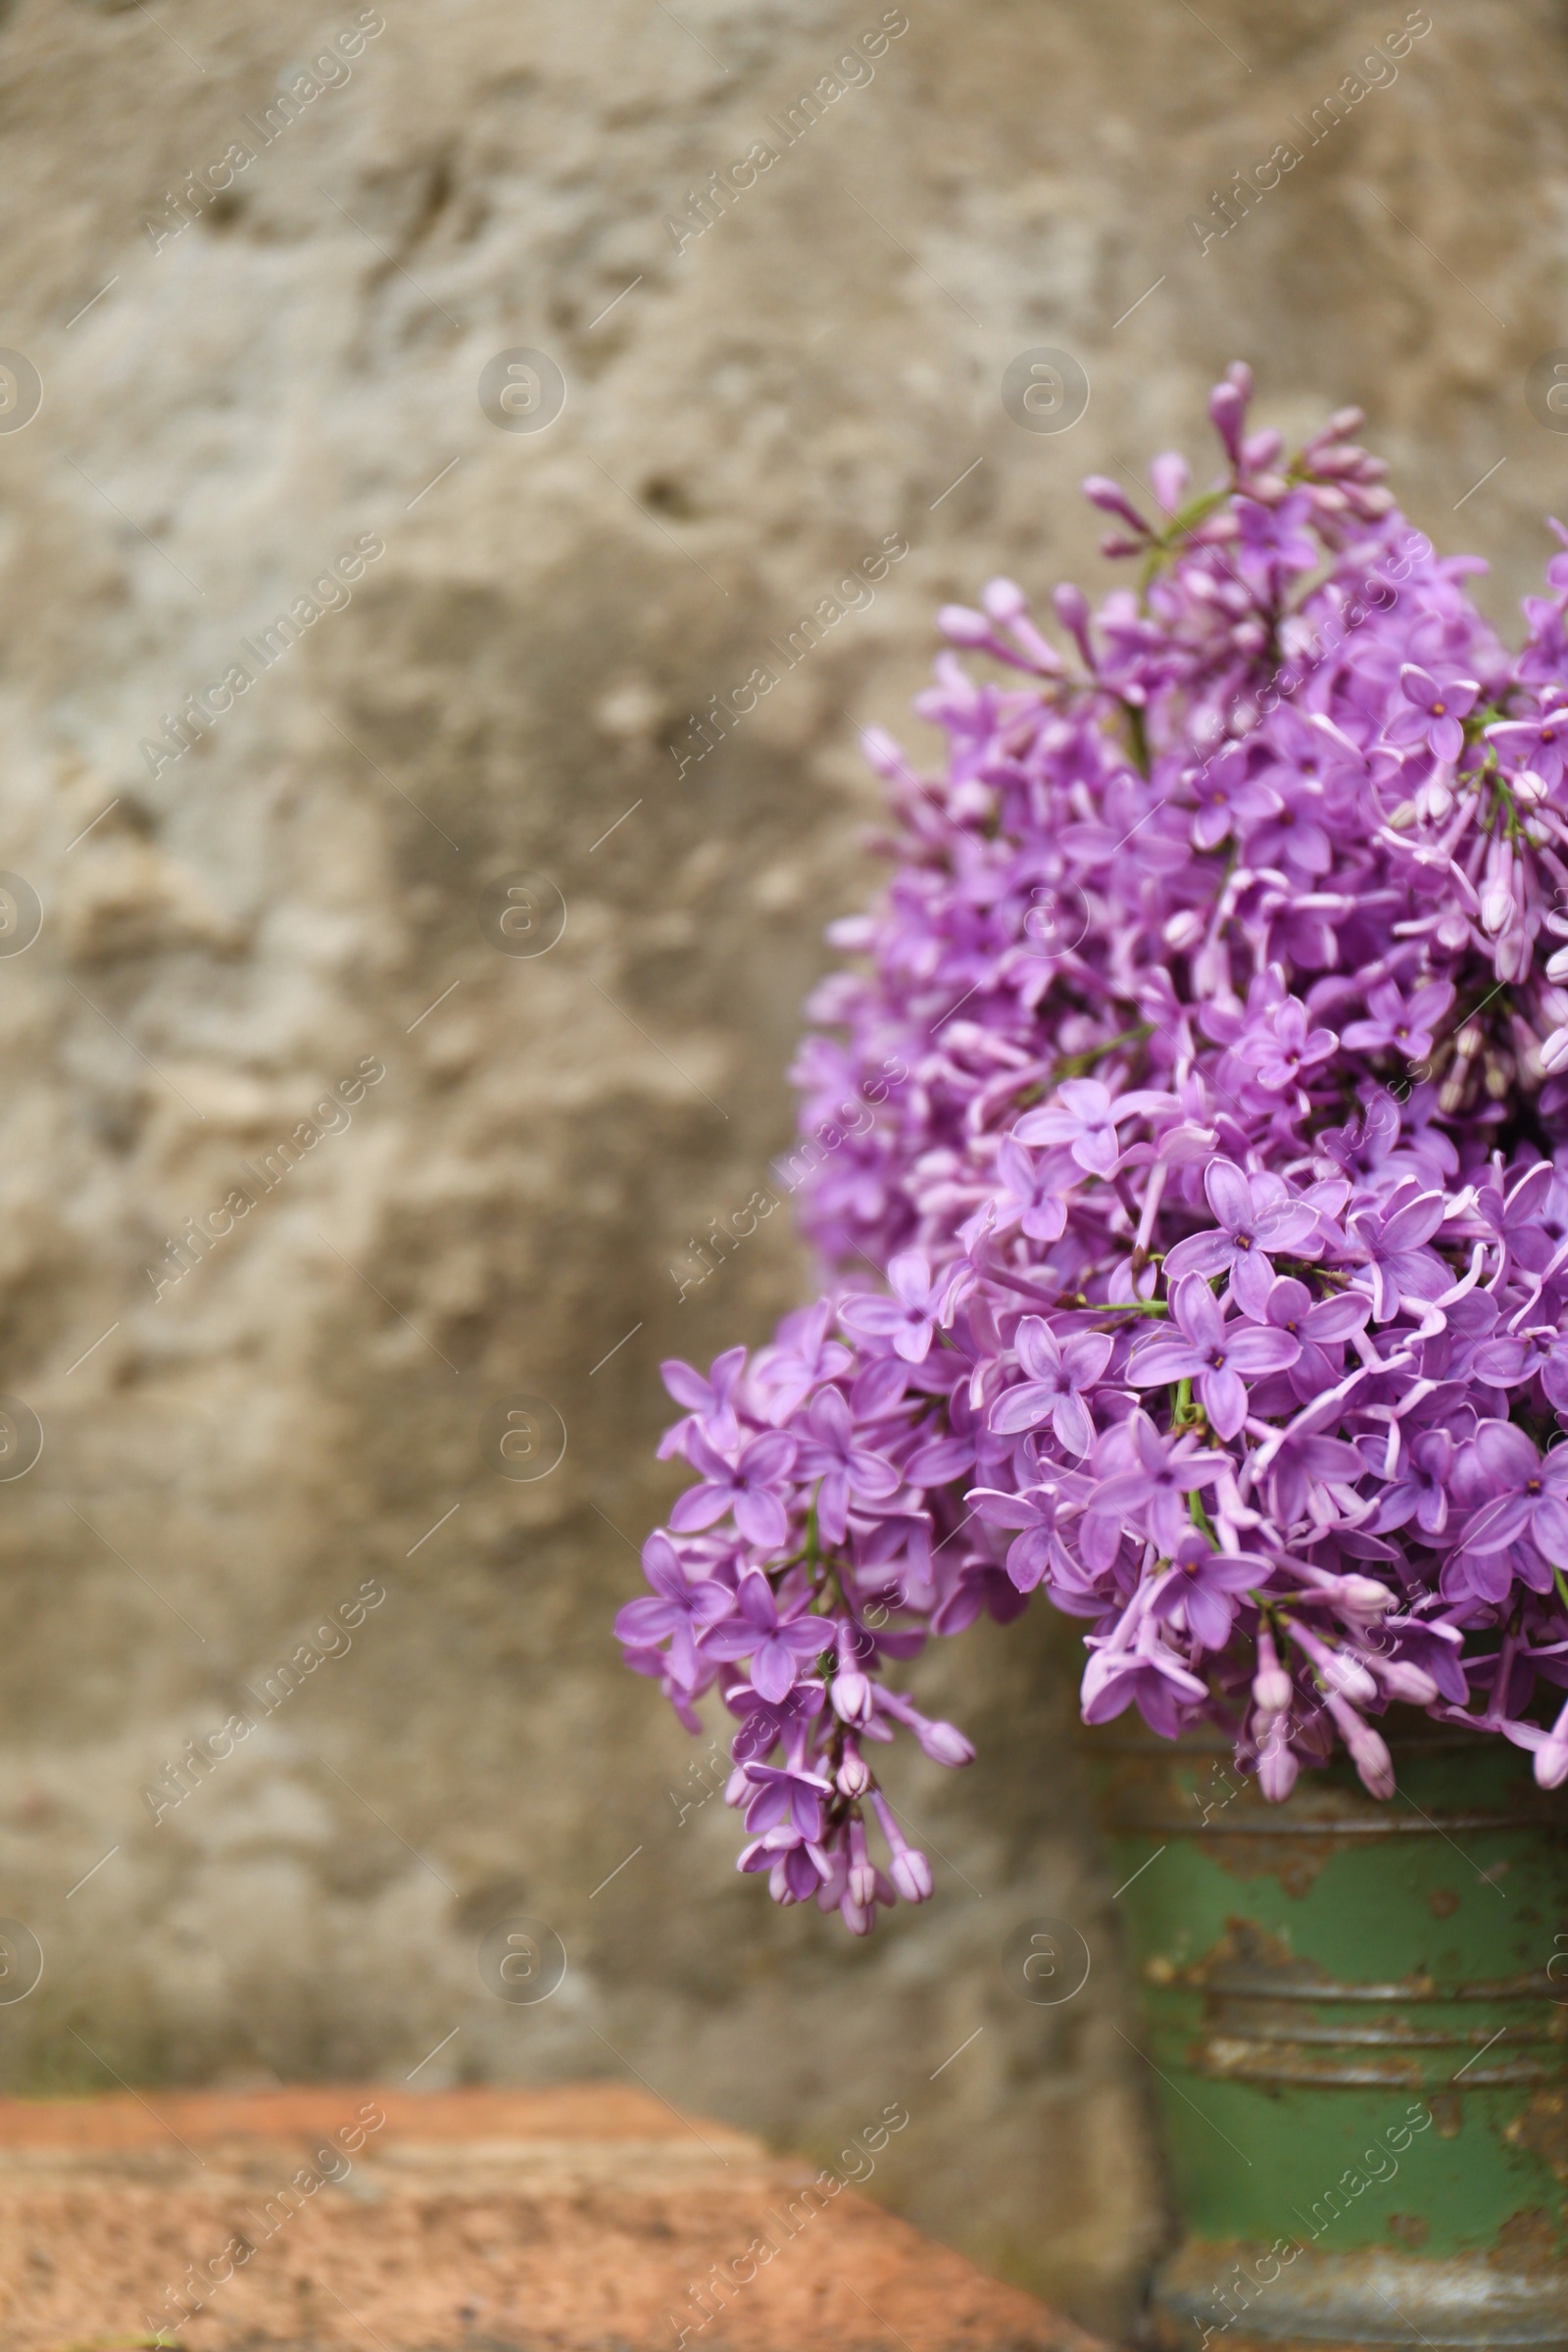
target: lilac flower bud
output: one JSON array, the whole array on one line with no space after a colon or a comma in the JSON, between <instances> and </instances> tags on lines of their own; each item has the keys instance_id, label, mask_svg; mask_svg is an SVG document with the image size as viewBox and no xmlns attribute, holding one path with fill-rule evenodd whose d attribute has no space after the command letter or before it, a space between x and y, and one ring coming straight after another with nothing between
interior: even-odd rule
<instances>
[{"instance_id":1,"label":"lilac flower bud","mask_svg":"<svg viewBox=\"0 0 1568 2352\"><path fill-rule=\"evenodd\" d=\"M950 1767L961 1767L973 1761L975 1753L974 1744L956 1727L949 1722L918 1717L912 1723L918 1744L929 1759Z\"/></svg>"},{"instance_id":2,"label":"lilac flower bud","mask_svg":"<svg viewBox=\"0 0 1568 2352\"><path fill-rule=\"evenodd\" d=\"M1250 495L1262 502L1273 504L1281 503L1290 493L1291 484L1282 476L1265 472L1254 472L1250 474L1249 486ZM1244 444L1243 459L1244 466L1250 466L1248 451L1250 446L1250 442ZM1260 438L1278 438L1274 436L1264 436Z\"/></svg>"},{"instance_id":3,"label":"lilac flower bud","mask_svg":"<svg viewBox=\"0 0 1568 2352\"><path fill-rule=\"evenodd\" d=\"M1011 625L1027 612L1029 601L1023 589L1009 578L999 576L988 583L982 591L981 602L985 612L995 623Z\"/></svg>"},{"instance_id":4,"label":"lilac flower bud","mask_svg":"<svg viewBox=\"0 0 1568 2352\"><path fill-rule=\"evenodd\" d=\"M1554 1074L1568 1062L1568 1025L1557 1029L1541 1044L1539 1057L1543 1068L1549 1074Z\"/></svg>"},{"instance_id":5,"label":"lilac flower bud","mask_svg":"<svg viewBox=\"0 0 1568 2352\"><path fill-rule=\"evenodd\" d=\"M869 1859L865 1830L862 1822L857 1819L850 1824L850 1858L848 1880L849 1899L860 1909L869 1910L875 1901L876 1873Z\"/></svg>"},{"instance_id":6,"label":"lilac flower bud","mask_svg":"<svg viewBox=\"0 0 1568 2352\"><path fill-rule=\"evenodd\" d=\"M1376 1682L1367 1669L1343 1649L1327 1649L1324 1653L1322 1668L1324 1679L1329 1689L1347 1699L1362 1704L1373 1703L1378 1695Z\"/></svg>"},{"instance_id":7,"label":"lilac flower bud","mask_svg":"<svg viewBox=\"0 0 1568 2352\"><path fill-rule=\"evenodd\" d=\"M1208 405L1209 416L1224 444L1233 464L1240 464L1243 426L1248 403L1246 397L1237 385L1225 381L1211 392Z\"/></svg>"},{"instance_id":8,"label":"lilac flower bud","mask_svg":"<svg viewBox=\"0 0 1568 2352\"><path fill-rule=\"evenodd\" d=\"M848 1744L836 1776L836 1784L841 1794L850 1799L858 1798L869 1788L871 1776L868 1768L857 1750Z\"/></svg>"},{"instance_id":9,"label":"lilac flower bud","mask_svg":"<svg viewBox=\"0 0 1568 2352\"><path fill-rule=\"evenodd\" d=\"M937 627L955 643L977 649L987 649L995 642L992 623L983 612L958 605L950 605L940 608L937 616Z\"/></svg>"},{"instance_id":10,"label":"lilac flower bud","mask_svg":"<svg viewBox=\"0 0 1568 2352\"><path fill-rule=\"evenodd\" d=\"M1379 1662L1377 1672L1385 1690L1391 1698L1420 1707L1431 1707L1440 1697L1439 1687L1431 1675L1410 1661L1396 1659Z\"/></svg>"},{"instance_id":11,"label":"lilac flower bud","mask_svg":"<svg viewBox=\"0 0 1568 2352\"><path fill-rule=\"evenodd\" d=\"M890 780L901 779L908 774L908 759L895 738L886 729L873 725L862 729L859 738L859 746L862 756L875 772Z\"/></svg>"},{"instance_id":12,"label":"lilac flower bud","mask_svg":"<svg viewBox=\"0 0 1568 2352\"><path fill-rule=\"evenodd\" d=\"M1397 1597L1387 1586L1372 1578L1351 1572L1335 1580L1336 1598L1340 1606L1356 1615L1375 1619L1397 1606Z\"/></svg>"},{"instance_id":13,"label":"lilac flower bud","mask_svg":"<svg viewBox=\"0 0 1568 2352\"><path fill-rule=\"evenodd\" d=\"M1386 1742L1343 1698L1331 1694L1326 1702L1360 1777L1371 1794L1385 1800L1393 1796L1396 1786L1394 1767Z\"/></svg>"},{"instance_id":14,"label":"lilac flower bud","mask_svg":"<svg viewBox=\"0 0 1568 2352\"><path fill-rule=\"evenodd\" d=\"M975 779L967 779L950 788L949 799L950 810L956 822L984 823L990 820L995 810L995 795L989 787Z\"/></svg>"},{"instance_id":15,"label":"lilac flower bud","mask_svg":"<svg viewBox=\"0 0 1568 2352\"><path fill-rule=\"evenodd\" d=\"M1168 514L1173 514L1180 509L1190 481L1190 469L1184 457L1176 453L1168 453L1155 457L1150 466L1150 474L1155 497L1162 510Z\"/></svg>"},{"instance_id":16,"label":"lilac flower bud","mask_svg":"<svg viewBox=\"0 0 1568 2352\"><path fill-rule=\"evenodd\" d=\"M1203 937L1206 927L1204 917L1198 909L1185 908L1172 915L1163 926L1162 936L1167 946L1177 953L1183 953L1195 946Z\"/></svg>"},{"instance_id":17,"label":"lilac flower bud","mask_svg":"<svg viewBox=\"0 0 1568 2352\"><path fill-rule=\"evenodd\" d=\"M1493 963L1500 981L1522 981L1533 961L1531 936L1517 916L1499 938L1493 954Z\"/></svg>"},{"instance_id":18,"label":"lilac flower bud","mask_svg":"<svg viewBox=\"0 0 1568 2352\"><path fill-rule=\"evenodd\" d=\"M1538 1785L1546 1789L1557 1788L1568 1779L1568 1704L1564 1705L1542 1746L1537 1749L1534 1762L1534 1772Z\"/></svg>"},{"instance_id":19,"label":"lilac flower bud","mask_svg":"<svg viewBox=\"0 0 1568 2352\"><path fill-rule=\"evenodd\" d=\"M1277 1718L1258 1748L1258 1780L1263 1794L1270 1802L1282 1802L1291 1794L1299 1771L1298 1760L1290 1746L1283 1718Z\"/></svg>"},{"instance_id":20,"label":"lilac flower bud","mask_svg":"<svg viewBox=\"0 0 1568 2352\"><path fill-rule=\"evenodd\" d=\"M933 1879L926 1856L920 1850L906 1846L903 1851L893 1855L889 1867L889 1874L897 1890L907 1902L920 1903L929 1898L933 1890Z\"/></svg>"},{"instance_id":21,"label":"lilac flower bud","mask_svg":"<svg viewBox=\"0 0 1568 2352\"><path fill-rule=\"evenodd\" d=\"M1372 1675L1345 1649L1332 1647L1297 1620L1289 1628L1293 1640L1305 1653L1329 1692L1363 1705L1373 1703L1377 1696L1377 1687Z\"/></svg>"},{"instance_id":22,"label":"lilac flower bud","mask_svg":"<svg viewBox=\"0 0 1568 2352\"><path fill-rule=\"evenodd\" d=\"M907 1844L885 1798L877 1793L871 1801L890 1853L889 1873L894 1888L906 1900L917 1903L928 1898L932 1890L932 1878L928 1863L923 1853Z\"/></svg>"},{"instance_id":23,"label":"lilac flower bud","mask_svg":"<svg viewBox=\"0 0 1568 2352\"><path fill-rule=\"evenodd\" d=\"M1147 522L1130 501L1127 495L1114 480L1104 476L1091 475L1083 480L1081 487L1085 496L1102 511L1116 514L1126 522L1143 538L1149 537Z\"/></svg>"},{"instance_id":24,"label":"lilac flower bud","mask_svg":"<svg viewBox=\"0 0 1568 2352\"><path fill-rule=\"evenodd\" d=\"M1514 907L1511 886L1511 876L1502 875L1490 882L1482 894L1481 912L1483 926L1492 936L1499 933L1508 922Z\"/></svg>"},{"instance_id":25,"label":"lilac flower bud","mask_svg":"<svg viewBox=\"0 0 1568 2352\"><path fill-rule=\"evenodd\" d=\"M973 1761L975 1751L970 1741L952 1724L927 1718L905 1695L878 1688L875 1695L881 1714L903 1724L913 1733L924 1753L933 1760L955 1768Z\"/></svg>"},{"instance_id":26,"label":"lilac flower bud","mask_svg":"<svg viewBox=\"0 0 1568 2352\"><path fill-rule=\"evenodd\" d=\"M1313 450L1311 462L1314 476L1333 479L1357 478L1365 463L1364 453L1355 448L1338 449L1325 447Z\"/></svg>"},{"instance_id":27,"label":"lilac flower bud","mask_svg":"<svg viewBox=\"0 0 1568 2352\"><path fill-rule=\"evenodd\" d=\"M1257 1642L1259 1665L1251 1687L1253 1700L1261 1716L1266 1720L1285 1714L1291 1705L1293 1689L1289 1675L1280 1664L1271 1634L1265 1624L1260 1630Z\"/></svg>"},{"instance_id":28,"label":"lilac flower bud","mask_svg":"<svg viewBox=\"0 0 1568 2352\"><path fill-rule=\"evenodd\" d=\"M1201 994L1221 999L1229 992L1229 956L1223 940L1204 945L1196 960L1194 976L1194 984Z\"/></svg>"},{"instance_id":29,"label":"lilac flower bud","mask_svg":"<svg viewBox=\"0 0 1568 2352\"><path fill-rule=\"evenodd\" d=\"M1076 637L1081 637L1087 628L1091 612L1088 602L1082 591L1073 583L1060 583L1053 592L1053 604L1061 622Z\"/></svg>"},{"instance_id":30,"label":"lilac flower bud","mask_svg":"<svg viewBox=\"0 0 1568 2352\"><path fill-rule=\"evenodd\" d=\"M836 1674L831 1685L830 1693L833 1708L842 1720L851 1723L864 1723L869 1717L872 1705L872 1688L866 1677L856 1669Z\"/></svg>"}]
</instances>

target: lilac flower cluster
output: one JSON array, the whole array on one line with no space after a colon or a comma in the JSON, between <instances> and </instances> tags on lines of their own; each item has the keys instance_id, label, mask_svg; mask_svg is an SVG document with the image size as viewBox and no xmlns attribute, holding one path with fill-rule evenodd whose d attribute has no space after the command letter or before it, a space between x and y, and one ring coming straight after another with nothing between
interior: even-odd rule
<instances>
[{"instance_id":1,"label":"lilac flower cluster","mask_svg":"<svg viewBox=\"0 0 1568 2352\"><path fill-rule=\"evenodd\" d=\"M1395 1786L1379 1719L1396 1702L1531 1748L1544 1787L1568 1776L1568 556L1554 556L1514 660L1465 596L1470 560L1440 559L1397 512L1347 411L1290 459L1275 432L1248 430L1249 371L1237 366L1210 398L1224 474L1196 495L1180 457L1153 462L1152 514L1105 478L1085 485L1139 577L1100 606L1058 587L1054 644L1006 579L940 618L952 644L1012 674L978 682L951 652L916 709L950 738L945 775L919 775L889 737L866 737L898 820L886 903L832 935L866 963L822 985L796 1070L806 1126L885 1066L905 1069L876 1121L816 1172L806 1219L831 1272L826 1294L760 1348L664 1372L684 1415L662 1446L697 1474L644 1552L651 1592L618 1617L629 1665L658 1679L685 1723L710 1688L737 1720L729 1792L750 1836L739 1866L869 1931L879 1905L929 1894L931 1872L882 1796L871 1758L902 1732L949 1765L973 1749L891 1686L888 1668L985 1613L1006 1623L1037 1588L1087 1625L1083 1715L1098 1724L1135 1705L1156 1734L1218 1721L1271 1799L1342 1743L1377 1796Z\"/></svg>"}]
</instances>

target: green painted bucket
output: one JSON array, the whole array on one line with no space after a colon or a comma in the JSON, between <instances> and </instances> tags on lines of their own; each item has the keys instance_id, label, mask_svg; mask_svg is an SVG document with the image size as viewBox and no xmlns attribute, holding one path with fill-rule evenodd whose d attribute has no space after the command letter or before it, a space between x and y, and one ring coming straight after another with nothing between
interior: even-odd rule
<instances>
[{"instance_id":1,"label":"green painted bucket","mask_svg":"<svg viewBox=\"0 0 1568 2352\"><path fill-rule=\"evenodd\" d=\"M1542 1794L1521 1750L1419 1719L1388 1725L1398 1788L1388 1804L1368 1797L1347 1762L1303 1775L1286 1804L1268 1805L1223 1745L1161 1741L1117 1724L1087 1736L1111 1867L1145 2019L1144 2054L1157 2074L1171 2181L1186 2235L1152 2281L1150 2332L1165 2352L1384 2345L1568 2347L1568 1792Z\"/></svg>"}]
</instances>

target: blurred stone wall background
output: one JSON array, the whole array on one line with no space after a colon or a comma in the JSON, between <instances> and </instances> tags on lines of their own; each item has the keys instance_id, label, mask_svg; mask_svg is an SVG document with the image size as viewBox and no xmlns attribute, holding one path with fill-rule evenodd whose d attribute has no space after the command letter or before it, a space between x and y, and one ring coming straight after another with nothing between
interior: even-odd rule
<instances>
[{"instance_id":1,"label":"blurred stone wall background","mask_svg":"<svg viewBox=\"0 0 1568 2352\"><path fill-rule=\"evenodd\" d=\"M1431 0L1428 29L1222 240L1191 225L1404 20L1401 6L1185 0L906 0L907 26L700 237L666 225L884 16L816 0L399 0L237 12L214 0L11 0L0 15L0 341L13 361L0 439L0 862L38 894L42 933L0 966L5 1059L0 1384L41 1420L42 1459L1 1489L0 1910L37 1936L44 1980L0 2016L0 2075L10 2088L356 2073L430 2082L633 2071L681 2111L721 2115L828 2155L894 2101L911 2115L870 2185L936 2232L1093 2315L1112 2315L1159 2229L1157 2177L1069 1740L1072 1629L990 1630L921 1664L920 1684L981 1738L969 1774L908 1773L906 1807L942 1858L937 1901L861 1948L732 1876L735 1824L653 1691L617 1668L608 1619L638 1580L634 1547L675 1483L654 1463L661 1356L758 1340L808 1278L779 1216L682 1298L690 1243L748 1200L791 1131L784 1070L827 921L870 887L858 723L899 726L930 654L932 609L996 573L1106 580L1076 481L1182 444L1207 467L1202 394L1233 356L1254 364L1262 416L1295 431L1358 401L1419 524L1493 559L1498 615L1539 576L1568 450L1525 406L1525 370L1568 336L1565 14L1525 0ZM141 1792L370 1579L385 1600L157 1824ZM908 556L699 764L689 724L889 533ZM142 750L340 555L385 548L177 760ZM243 1218L156 1295L146 1270L366 1061L385 1071ZM1011 1926L1044 1913L1075 1923L1098 1961L1086 1991L1055 2011L1014 1999L997 1958ZM479 1981L480 1938L516 1911L558 1931L571 1968L550 2003L511 2007ZM1036 345L1076 354L1093 396L1070 433L1020 430L999 396L1005 367ZM546 431L500 429L480 373L518 346L548 354L567 396ZM560 891L565 933L536 957L498 952L482 894L521 869ZM563 1417L565 1458L531 1484L495 1475L491 1415L526 1392Z\"/></svg>"}]
</instances>

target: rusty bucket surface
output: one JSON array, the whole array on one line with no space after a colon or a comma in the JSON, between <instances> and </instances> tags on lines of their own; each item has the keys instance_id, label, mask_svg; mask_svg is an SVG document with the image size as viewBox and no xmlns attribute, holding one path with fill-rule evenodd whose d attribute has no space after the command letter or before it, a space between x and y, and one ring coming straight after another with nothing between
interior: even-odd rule
<instances>
[{"instance_id":1,"label":"rusty bucket surface","mask_svg":"<svg viewBox=\"0 0 1568 2352\"><path fill-rule=\"evenodd\" d=\"M1117 1723L1087 1738L1145 2024L1144 2051L1158 2073L1170 2173L1186 2234L1152 2283L1151 2333L1168 2352L1294 2346L1568 2346L1568 1792L1542 1794L1521 1750L1419 1719L1389 1725L1399 1787L1388 1804L1369 1797L1347 1763L1305 1774L1285 1805L1269 1805L1221 1744L1161 1741Z\"/></svg>"}]
</instances>

